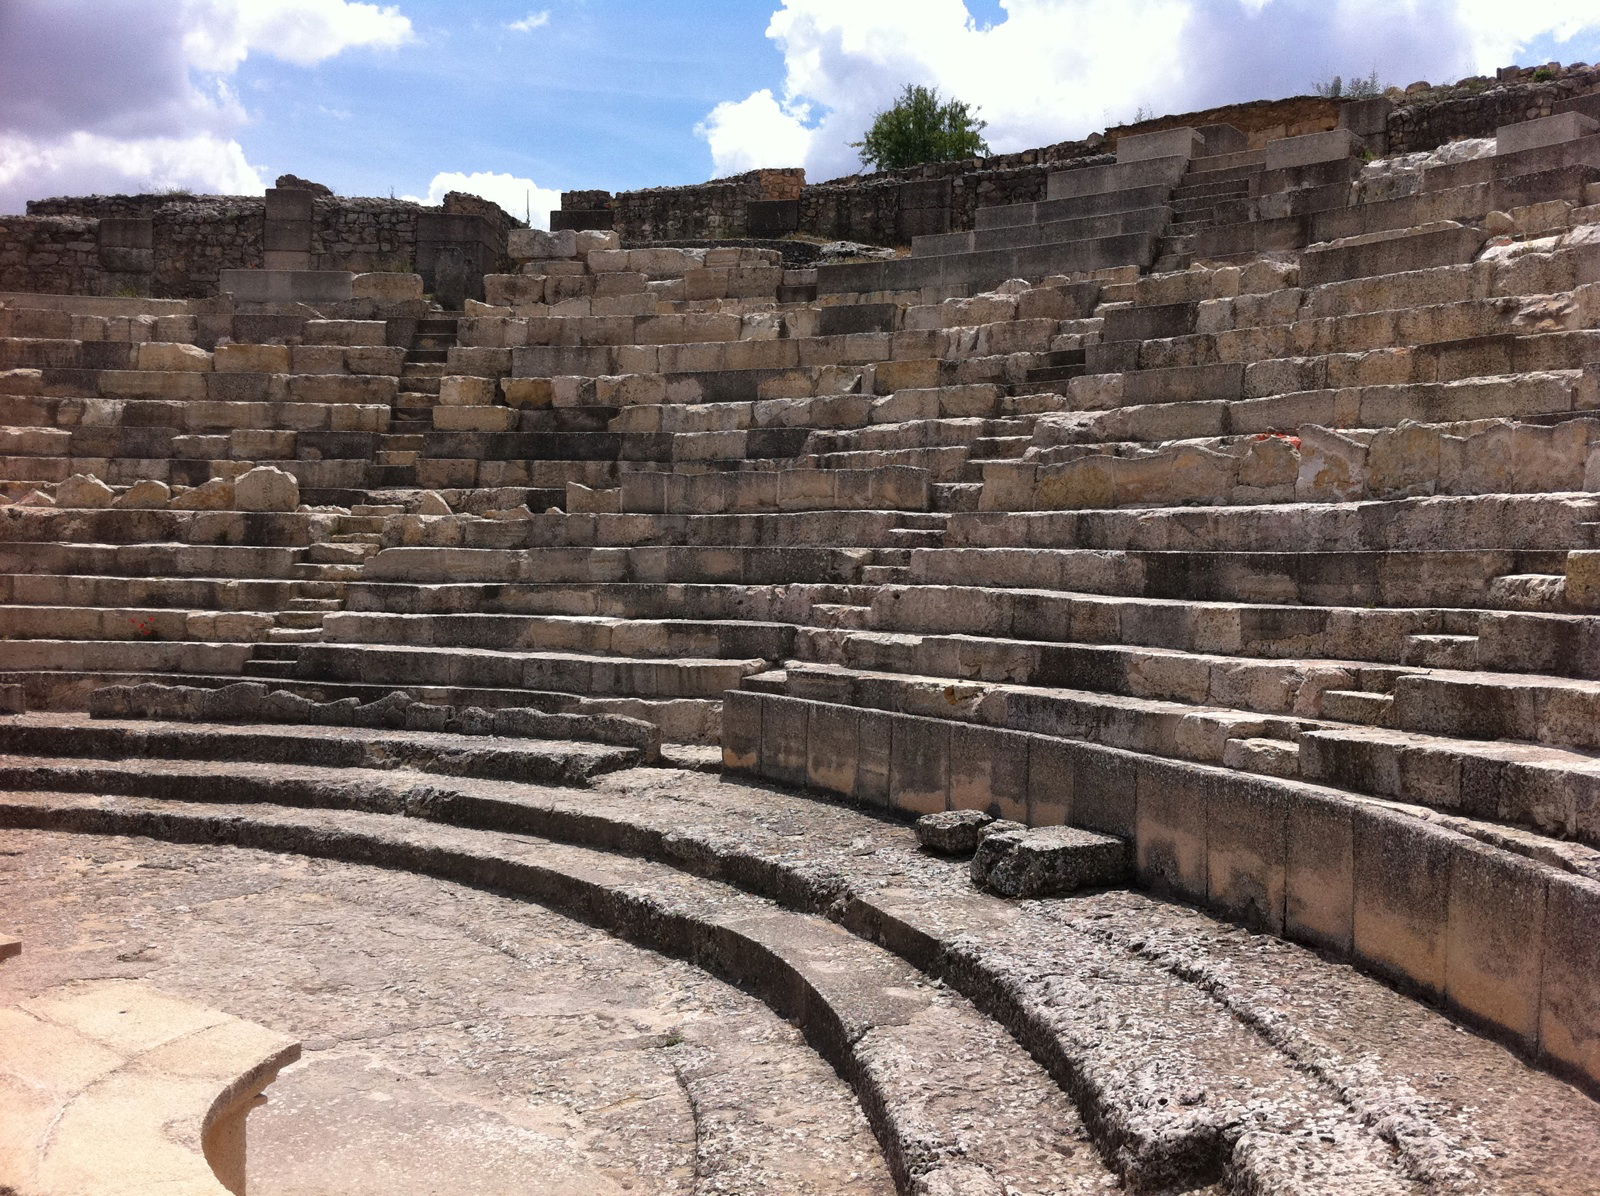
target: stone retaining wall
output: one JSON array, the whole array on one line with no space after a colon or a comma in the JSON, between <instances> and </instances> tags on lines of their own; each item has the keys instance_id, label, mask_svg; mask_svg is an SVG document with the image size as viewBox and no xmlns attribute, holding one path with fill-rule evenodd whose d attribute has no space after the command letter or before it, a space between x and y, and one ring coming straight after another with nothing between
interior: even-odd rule
<instances>
[{"instance_id":1,"label":"stone retaining wall","mask_svg":"<svg viewBox=\"0 0 1600 1196\"><path fill-rule=\"evenodd\" d=\"M1508 68L1497 82L1466 80L1452 88L1418 92L1416 101L1396 108L1387 118L1387 154L1428 151L1455 139L1493 137L1499 127L1552 115L1563 101L1600 92L1600 67L1579 66L1560 73L1550 71L1549 77L1535 78L1535 71L1525 68Z\"/></svg>"},{"instance_id":2,"label":"stone retaining wall","mask_svg":"<svg viewBox=\"0 0 1600 1196\"><path fill-rule=\"evenodd\" d=\"M61 197L29 202L27 216L0 217L0 290L93 295L136 294L170 298L214 297L222 270L261 268L265 263L265 199L258 197L164 195ZM486 246L482 274L502 269L505 235L516 223L494 203L454 192L437 208L395 199L317 196L312 206L311 269L409 273L418 269L419 225L428 214L484 218L471 223Z\"/></svg>"},{"instance_id":3,"label":"stone retaining wall","mask_svg":"<svg viewBox=\"0 0 1600 1196\"><path fill-rule=\"evenodd\" d=\"M9 291L105 294L107 285L106 272L100 267L97 231L98 221L66 216L32 217L0 217L0 289Z\"/></svg>"}]
</instances>

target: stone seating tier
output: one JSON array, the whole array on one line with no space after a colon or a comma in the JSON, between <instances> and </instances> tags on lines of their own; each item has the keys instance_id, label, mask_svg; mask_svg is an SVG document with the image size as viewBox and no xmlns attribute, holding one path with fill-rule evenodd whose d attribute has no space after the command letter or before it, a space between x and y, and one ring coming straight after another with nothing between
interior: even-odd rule
<instances>
[{"instance_id":1,"label":"stone seating tier","mask_svg":"<svg viewBox=\"0 0 1600 1196\"><path fill-rule=\"evenodd\" d=\"M721 744L726 768L904 814L968 808L1127 839L1140 884L1355 961L1592 1085L1594 987L1582 979L1600 907L1600 652L1600 257L1584 141L1426 170L1412 194L1363 200L1369 173L1331 138L1256 153L1141 157L1060 173L1040 204L981 214L974 231L920 242L910 257L818 269L818 300L743 293L736 276L771 264L600 247L553 257L539 238L492 304L407 335L402 318L303 317L290 333L202 346L201 314L9 303L0 315L0 479L0 674L7 703L60 714L86 708L104 686L178 684L220 703L242 679L283 690L283 709L376 703L400 690L423 703L580 719L626 715L668 743ZM130 768L63 766L71 751L29 731L3 768L13 790L80 793L148 794ZM215 759L179 736L146 737L188 802ZM294 503L241 510L245 473L267 462L294 480ZM308 770L285 791L331 793L332 778ZM305 751L282 731L251 750ZM126 728L84 742L109 755Z\"/></svg>"}]
</instances>

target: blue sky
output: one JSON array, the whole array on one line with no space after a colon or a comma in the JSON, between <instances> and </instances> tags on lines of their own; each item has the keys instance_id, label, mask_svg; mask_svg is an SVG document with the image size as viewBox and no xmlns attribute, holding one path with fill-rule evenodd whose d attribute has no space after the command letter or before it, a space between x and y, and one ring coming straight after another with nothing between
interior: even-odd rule
<instances>
[{"instance_id":1,"label":"blue sky","mask_svg":"<svg viewBox=\"0 0 1600 1196\"><path fill-rule=\"evenodd\" d=\"M1131 119L1140 106L1159 113L1307 91L1319 78L1377 70L1385 83L1450 80L1510 62L1600 61L1600 0L1150 0L377 0L0 0L0 213L41 195L186 187L194 191L256 192L286 171L327 183L340 193L438 198L446 189L478 190L520 214L527 195L537 223L562 188L618 189L695 182L759 165L804 165L815 181L855 169L848 143L906 81L932 83L979 106L996 151L1047 144Z\"/></svg>"},{"instance_id":2,"label":"blue sky","mask_svg":"<svg viewBox=\"0 0 1600 1196\"><path fill-rule=\"evenodd\" d=\"M701 0L693 4L640 0L579 3L413 0L398 7L411 19L419 43L389 52L352 53L309 67L294 67L268 57L247 60L237 79L245 103L274 113L246 132L252 159L339 183L338 189L367 195L424 191L435 169L502 172L533 179L548 187L602 186L624 188L700 180L712 165L695 127L718 102L765 86L783 70L781 54L763 35L769 10L749 0ZM549 12L549 23L523 33L506 28L533 13ZM377 151L352 155L347 144L354 133Z\"/></svg>"}]
</instances>

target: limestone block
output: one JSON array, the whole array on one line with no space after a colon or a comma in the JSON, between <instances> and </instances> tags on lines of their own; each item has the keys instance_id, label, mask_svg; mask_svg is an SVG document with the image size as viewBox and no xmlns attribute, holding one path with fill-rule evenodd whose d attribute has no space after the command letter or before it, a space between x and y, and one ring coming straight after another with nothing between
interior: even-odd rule
<instances>
[{"instance_id":1,"label":"limestone block","mask_svg":"<svg viewBox=\"0 0 1600 1196\"><path fill-rule=\"evenodd\" d=\"M313 345L365 346L386 344L387 328L384 320L309 320L304 324L303 335L305 343Z\"/></svg>"},{"instance_id":2,"label":"limestone block","mask_svg":"<svg viewBox=\"0 0 1600 1196\"><path fill-rule=\"evenodd\" d=\"M38 427L0 427L0 456L65 456L70 450L72 434L64 429Z\"/></svg>"},{"instance_id":3,"label":"limestone block","mask_svg":"<svg viewBox=\"0 0 1600 1196\"><path fill-rule=\"evenodd\" d=\"M299 485L294 475L273 466L258 466L240 475L233 483L234 505L237 510L291 512L299 507Z\"/></svg>"},{"instance_id":4,"label":"limestone block","mask_svg":"<svg viewBox=\"0 0 1600 1196\"><path fill-rule=\"evenodd\" d=\"M0 370L0 394L27 396L41 394L43 389L43 374L41 370L30 368L17 368L15 369Z\"/></svg>"},{"instance_id":5,"label":"limestone block","mask_svg":"<svg viewBox=\"0 0 1600 1196\"><path fill-rule=\"evenodd\" d=\"M584 260L589 271L596 275L623 272L644 274L642 267L636 268L631 265L631 252L618 249L610 250L592 250Z\"/></svg>"},{"instance_id":6,"label":"limestone block","mask_svg":"<svg viewBox=\"0 0 1600 1196\"><path fill-rule=\"evenodd\" d=\"M370 299L382 302L399 302L423 299L425 294L423 278L417 274L397 272L373 272L355 275L352 281L352 294L354 299Z\"/></svg>"},{"instance_id":7,"label":"limestone block","mask_svg":"<svg viewBox=\"0 0 1600 1196\"><path fill-rule=\"evenodd\" d=\"M559 259L571 259L577 257L577 234L571 230L551 231L532 229L512 229L507 236L507 255L517 261Z\"/></svg>"},{"instance_id":8,"label":"limestone block","mask_svg":"<svg viewBox=\"0 0 1600 1196\"><path fill-rule=\"evenodd\" d=\"M1125 135L1118 138L1115 144L1116 160L1119 163L1176 157L1191 159L1204 156L1204 137L1194 127L1177 127L1144 134Z\"/></svg>"},{"instance_id":9,"label":"limestone block","mask_svg":"<svg viewBox=\"0 0 1600 1196\"><path fill-rule=\"evenodd\" d=\"M146 342L138 346L137 366L140 371L183 371L196 372L212 370L212 354L191 344L156 342Z\"/></svg>"},{"instance_id":10,"label":"limestone block","mask_svg":"<svg viewBox=\"0 0 1600 1196\"><path fill-rule=\"evenodd\" d=\"M156 317L154 329L154 339L158 341L180 343L194 343L198 334L198 326L196 317L189 315L165 315Z\"/></svg>"},{"instance_id":11,"label":"limestone block","mask_svg":"<svg viewBox=\"0 0 1600 1196\"><path fill-rule=\"evenodd\" d=\"M586 258L595 252L606 251L616 251L621 249L621 235L614 230L582 230L575 233L575 251L578 257Z\"/></svg>"},{"instance_id":12,"label":"limestone block","mask_svg":"<svg viewBox=\"0 0 1600 1196\"><path fill-rule=\"evenodd\" d=\"M1398 428L1381 430L1374 435L1368 447L1367 459L1367 490L1373 497L1386 498L1421 496L1436 492L1440 470L1440 435L1436 427L1403 421Z\"/></svg>"},{"instance_id":13,"label":"limestone block","mask_svg":"<svg viewBox=\"0 0 1600 1196\"><path fill-rule=\"evenodd\" d=\"M683 276L686 298L690 300L706 300L727 298L730 294L730 288L734 271L727 268L698 268L688 270Z\"/></svg>"},{"instance_id":14,"label":"limestone block","mask_svg":"<svg viewBox=\"0 0 1600 1196\"><path fill-rule=\"evenodd\" d=\"M513 430L517 423L517 413L511 407L483 405L463 405L459 406L437 406L432 409L433 428L438 431L467 431L500 432Z\"/></svg>"},{"instance_id":15,"label":"limestone block","mask_svg":"<svg viewBox=\"0 0 1600 1196\"><path fill-rule=\"evenodd\" d=\"M1448 909L1451 865L1456 846L1445 833L1402 813L1388 811L1374 806L1361 806L1353 812L1353 857L1354 895L1353 948L1356 958L1380 975L1415 985L1428 994L1442 995L1446 980L1447 924L1439 911Z\"/></svg>"},{"instance_id":16,"label":"limestone block","mask_svg":"<svg viewBox=\"0 0 1600 1196\"><path fill-rule=\"evenodd\" d=\"M115 492L99 479L87 474L74 474L57 485L54 495L56 506L68 508L100 509L110 507L115 499Z\"/></svg>"},{"instance_id":17,"label":"limestone block","mask_svg":"<svg viewBox=\"0 0 1600 1196\"><path fill-rule=\"evenodd\" d=\"M919 843L928 850L942 855L969 856L978 848L981 831L995 820L991 815L976 809L959 809L925 815L917 819L914 827Z\"/></svg>"},{"instance_id":18,"label":"limestone block","mask_svg":"<svg viewBox=\"0 0 1600 1196\"><path fill-rule=\"evenodd\" d=\"M1238 485L1264 490L1288 487L1291 497L1300 466L1300 457L1293 439L1285 436L1262 434L1252 441L1239 464L1237 478Z\"/></svg>"},{"instance_id":19,"label":"limestone block","mask_svg":"<svg viewBox=\"0 0 1600 1196\"><path fill-rule=\"evenodd\" d=\"M932 358L919 360L879 361L873 368L873 392L879 394L888 395L904 389L924 389L937 387L940 382L940 360Z\"/></svg>"},{"instance_id":20,"label":"limestone block","mask_svg":"<svg viewBox=\"0 0 1600 1196\"><path fill-rule=\"evenodd\" d=\"M347 369L353 374L399 376L407 350L401 346L373 346L353 346L346 350L345 356Z\"/></svg>"},{"instance_id":21,"label":"limestone block","mask_svg":"<svg viewBox=\"0 0 1600 1196\"><path fill-rule=\"evenodd\" d=\"M1348 158L1361 151L1360 139L1347 129L1337 128L1328 131L1268 141L1265 151L1265 169L1269 172Z\"/></svg>"},{"instance_id":22,"label":"limestone block","mask_svg":"<svg viewBox=\"0 0 1600 1196\"><path fill-rule=\"evenodd\" d=\"M1575 607L1582 610L1600 610L1600 550L1574 550L1567 553L1565 569L1567 600Z\"/></svg>"},{"instance_id":23,"label":"limestone block","mask_svg":"<svg viewBox=\"0 0 1600 1196\"><path fill-rule=\"evenodd\" d=\"M1239 463L1236 457L1196 446L1185 447L1145 457L1115 458L1112 470L1115 503L1161 505L1180 503L1211 503L1222 501L1235 485Z\"/></svg>"},{"instance_id":24,"label":"limestone block","mask_svg":"<svg viewBox=\"0 0 1600 1196\"><path fill-rule=\"evenodd\" d=\"M494 404L496 396L497 380L491 377L457 376L444 376L440 381L439 402L442 406L486 406Z\"/></svg>"},{"instance_id":25,"label":"limestone block","mask_svg":"<svg viewBox=\"0 0 1600 1196\"><path fill-rule=\"evenodd\" d=\"M1543 974L1538 988L1540 999L1539 1045L1544 1056L1558 1065L1591 1078L1600 1077L1600 1042L1593 1029L1600 1024L1600 994L1593 981L1600 968L1600 883L1582 877L1551 871L1546 913Z\"/></svg>"},{"instance_id":26,"label":"limestone block","mask_svg":"<svg viewBox=\"0 0 1600 1196\"><path fill-rule=\"evenodd\" d=\"M569 514L580 513L618 513L621 509L621 490L617 488L602 489L589 487L573 481L568 481L565 490L566 499L565 509Z\"/></svg>"},{"instance_id":27,"label":"limestone block","mask_svg":"<svg viewBox=\"0 0 1600 1196\"><path fill-rule=\"evenodd\" d=\"M1129 845L1122 839L1070 826L1052 826L987 834L977 846L971 867L973 881L1001 895L1016 898L1033 898L1062 895L1088 887L1107 887L1125 883L1129 872Z\"/></svg>"},{"instance_id":28,"label":"limestone block","mask_svg":"<svg viewBox=\"0 0 1600 1196\"><path fill-rule=\"evenodd\" d=\"M284 345L250 344L224 344L218 346L214 354L214 369L219 372L266 373L290 373L291 352L289 347Z\"/></svg>"},{"instance_id":29,"label":"limestone block","mask_svg":"<svg viewBox=\"0 0 1600 1196\"><path fill-rule=\"evenodd\" d=\"M153 479L144 479L133 484L116 499L113 505L119 509L166 509L171 499L171 492L166 483Z\"/></svg>"},{"instance_id":30,"label":"limestone block","mask_svg":"<svg viewBox=\"0 0 1600 1196\"><path fill-rule=\"evenodd\" d=\"M644 273L652 278L683 278L689 271L703 267L705 251L668 248L627 250L627 269Z\"/></svg>"},{"instance_id":31,"label":"limestone block","mask_svg":"<svg viewBox=\"0 0 1600 1196\"><path fill-rule=\"evenodd\" d=\"M531 407L535 408L548 407L553 404L553 388L551 380L546 378L505 378L500 380L501 391L506 403L514 407Z\"/></svg>"},{"instance_id":32,"label":"limestone block","mask_svg":"<svg viewBox=\"0 0 1600 1196\"><path fill-rule=\"evenodd\" d=\"M1590 135L1600 130L1600 123L1574 110L1545 117L1498 127L1496 134L1496 154L1503 155L1552 145Z\"/></svg>"},{"instance_id":33,"label":"limestone block","mask_svg":"<svg viewBox=\"0 0 1600 1196\"><path fill-rule=\"evenodd\" d=\"M516 307L544 303L546 296L546 279L544 275L507 275L493 274L484 276L485 295L489 303L501 307Z\"/></svg>"},{"instance_id":34,"label":"limestone block","mask_svg":"<svg viewBox=\"0 0 1600 1196\"><path fill-rule=\"evenodd\" d=\"M1075 509L1111 507L1115 505L1119 465L1117 457L1096 454L1057 465L1039 467L1031 503L1025 501L1019 509ZM985 466L986 481L990 467Z\"/></svg>"},{"instance_id":35,"label":"limestone block","mask_svg":"<svg viewBox=\"0 0 1600 1196\"><path fill-rule=\"evenodd\" d=\"M745 315L742 319L739 334L740 340L776 340L781 336L783 329L783 317L776 312L756 312Z\"/></svg>"},{"instance_id":36,"label":"limestone block","mask_svg":"<svg viewBox=\"0 0 1600 1196\"><path fill-rule=\"evenodd\" d=\"M1273 291L1297 285L1299 277L1298 263L1262 258L1245 265L1239 277L1239 294L1247 294Z\"/></svg>"},{"instance_id":37,"label":"limestone block","mask_svg":"<svg viewBox=\"0 0 1600 1196\"><path fill-rule=\"evenodd\" d=\"M636 375L605 375L595 378L595 400L598 405L619 407L667 403L667 379L661 374Z\"/></svg>"},{"instance_id":38,"label":"limestone block","mask_svg":"<svg viewBox=\"0 0 1600 1196\"><path fill-rule=\"evenodd\" d=\"M1308 424L1300 429L1300 469L1296 484L1296 497L1301 501L1349 501L1360 497L1365 487L1367 448L1357 441L1322 427Z\"/></svg>"},{"instance_id":39,"label":"limestone block","mask_svg":"<svg viewBox=\"0 0 1600 1196\"><path fill-rule=\"evenodd\" d=\"M223 511L235 509L234 487L232 482L224 478L215 478L185 491L172 498L168 506L174 510Z\"/></svg>"},{"instance_id":40,"label":"limestone block","mask_svg":"<svg viewBox=\"0 0 1600 1196\"><path fill-rule=\"evenodd\" d=\"M590 405L594 405L595 391L595 383L593 378L573 375L560 375L548 379L551 385L552 405L559 408Z\"/></svg>"},{"instance_id":41,"label":"limestone block","mask_svg":"<svg viewBox=\"0 0 1600 1196\"><path fill-rule=\"evenodd\" d=\"M296 402L326 404L350 403L368 406L391 406L397 390L397 382L394 377L327 374L323 375L296 375L289 379L290 395Z\"/></svg>"},{"instance_id":42,"label":"limestone block","mask_svg":"<svg viewBox=\"0 0 1600 1196\"><path fill-rule=\"evenodd\" d=\"M288 372L295 374L346 374L346 347L331 345L295 345L290 350L291 364Z\"/></svg>"}]
</instances>

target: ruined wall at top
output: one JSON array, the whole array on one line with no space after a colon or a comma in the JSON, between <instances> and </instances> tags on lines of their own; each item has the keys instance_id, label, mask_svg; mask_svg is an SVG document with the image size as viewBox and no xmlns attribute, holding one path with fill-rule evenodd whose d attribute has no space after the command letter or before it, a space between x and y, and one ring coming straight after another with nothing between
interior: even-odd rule
<instances>
[{"instance_id":1,"label":"ruined wall at top","mask_svg":"<svg viewBox=\"0 0 1600 1196\"><path fill-rule=\"evenodd\" d=\"M798 199L804 186L803 169L763 169L730 178L689 186L654 188L612 195L603 191L572 192L563 195L563 211L610 211L608 226L623 230L623 238L638 241L656 241L703 238L740 238L765 235L765 230L750 218L752 205L790 203ZM558 220L553 227L564 227Z\"/></svg>"},{"instance_id":2,"label":"ruined wall at top","mask_svg":"<svg viewBox=\"0 0 1600 1196\"><path fill-rule=\"evenodd\" d=\"M1338 123L1339 102L1317 97L1297 97L1285 100L1261 101L1163 117L1118 127L1090 137L1012 153L838 178L805 186L803 171L761 171L701 185L618 193L587 191L565 193L554 227L610 227L630 243L677 239L784 235L794 231L811 236L883 244L907 244L913 236L971 228L977 207L1043 199L1047 174L1066 167L1107 161L1118 137L1185 125L1232 123L1257 147L1274 138L1328 130Z\"/></svg>"},{"instance_id":3,"label":"ruined wall at top","mask_svg":"<svg viewBox=\"0 0 1600 1196\"><path fill-rule=\"evenodd\" d=\"M1569 69L1512 67L1502 70L1495 79L1479 77L1463 80L1449 87L1431 88L1419 84L1407 89L1407 99L1387 116L1387 154L1428 151L1455 139L1492 137L1500 126L1552 115L1563 102L1600 91L1600 67L1580 66Z\"/></svg>"},{"instance_id":4,"label":"ruined wall at top","mask_svg":"<svg viewBox=\"0 0 1600 1196\"><path fill-rule=\"evenodd\" d=\"M258 267L262 260L262 229L264 205L261 199L238 197L225 202L199 204L175 203L159 209L151 220L153 270L148 293L155 298L198 298L215 294L220 270Z\"/></svg>"},{"instance_id":5,"label":"ruined wall at top","mask_svg":"<svg viewBox=\"0 0 1600 1196\"><path fill-rule=\"evenodd\" d=\"M108 283L100 263L96 221L73 216L28 217L24 216L0 216L0 291L97 294L115 293L106 289Z\"/></svg>"},{"instance_id":6,"label":"ruined wall at top","mask_svg":"<svg viewBox=\"0 0 1600 1196\"><path fill-rule=\"evenodd\" d=\"M0 218L0 290L95 294L135 293L164 298L194 298L215 295L221 270L264 266L266 201L260 197L196 196L171 193L156 195L61 197L29 202L27 216ZM416 269L420 219L430 213L484 217L487 239L503 249L506 232L515 222L496 205L473 196L451 194L442 206L431 208L398 199L318 196L312 202L311 267L328 270L411 272ZM501 263L490 251L491 271Z\"/></svg>"},{"instance_id":7,"label":"ruined wall at top","mask_svg":"<svg viewBox=\"0 0 1600 1196\"><path fill-rule=\"evenodd\" d=\"M328 270L413 272L418 219L424 208L413 203L381 198L319 197L313 201L312 248L314 268Z\"/></svg>"}]
</instances>

